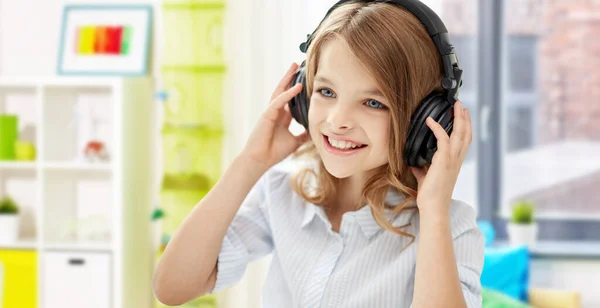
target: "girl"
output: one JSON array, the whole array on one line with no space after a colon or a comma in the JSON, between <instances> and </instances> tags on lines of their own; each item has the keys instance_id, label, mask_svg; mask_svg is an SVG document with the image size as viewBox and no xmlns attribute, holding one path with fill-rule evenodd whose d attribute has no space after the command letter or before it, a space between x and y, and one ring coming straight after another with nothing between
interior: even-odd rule
<instances>
[{"instance_id":1,"label":"girl","mask_svg":"<svg viewBox=\"0 0 600 308\"><path fill-rule=\"evenodd\" d=\"M431 91L442 91L442 61L430 36L416 17L398 5L380 2L353 1L341 4L329 14L312 36L306 63L306 90L299 84L289 87L299 66L293 63L273 93L271 102L255 127L245 147L210 192L199 202L174 235L158 265L153 280L154 291L160 301L169 305L179 305L204 294L216 292L232 285L241 279L249 262L273 252L272 262L263 289L263 307L482 307L480 278L483 264L483 237L476 224L475 212L470 206L451 198L459 171L471 141L471 122L469 113L458 100L454 105L454 127L450 136L438 122L429 119L425 122L437 139L437 149L431 163L424 168L410 168L402 156L412 114L422 99ZM287 130L292 119L287 103L303 90L309 98L308 131L296 137ZM274 166L294 152L313 154L314 162L298 173Z\"/></svg>"}]
</instances>

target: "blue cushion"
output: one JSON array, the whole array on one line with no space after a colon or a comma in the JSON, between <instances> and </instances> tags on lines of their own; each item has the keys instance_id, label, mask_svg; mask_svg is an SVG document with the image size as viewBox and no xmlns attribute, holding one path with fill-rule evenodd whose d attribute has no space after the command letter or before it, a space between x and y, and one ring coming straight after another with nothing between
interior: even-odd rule
<instances>
[{"instance_id":1,"label":"blue cushion","mask_svg":"<svg viewBox=\"0 0 600 308\"><path fill-rule=\"evenodd\" d=\"M527 247L524 246L520 247L485 247L484 265L481 280L482 286L494 290L496 290L518 300L527 302L527 291L529 287L529 261L530 257Z\"/></svg>"},{"instance_id":2,"label":"blue cushion","mask_svg":"<svg viewBox=\"0 0 600 308\"><path fill-rule=\"evenodd\" d=\"M495 230L491 223L487 221L482 220L477 222L479 228L482 232L484 236L485 240L485 246L487 247L492 245L494 241L495 237Z\"/></svg>"}]
</instances>

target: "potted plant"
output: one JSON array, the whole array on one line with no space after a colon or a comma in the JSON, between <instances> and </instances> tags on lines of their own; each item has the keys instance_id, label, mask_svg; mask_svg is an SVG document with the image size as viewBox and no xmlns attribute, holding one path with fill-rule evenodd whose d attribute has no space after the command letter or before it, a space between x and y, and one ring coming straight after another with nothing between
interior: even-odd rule
<instances>
[{"instance_id":1,"label":"potted plant","mask_svg":"<svg viewBox=\"0 0 600 308\"><path fill-rule=\"evenodd\" d=\"M524 245L530 248L534 246L537 240L538 226L534 218L534 206L533 202L526 200L522 200L513 204L511 220L508 224L507 228L510 244L513 246L520 246Z\"/></svg>"},{"instance_id":2,"label":"potted plant","mask_svg":"<svg viewBox=\"0 0 600 308\"><path fill-rule=\"evenodd\" d=\"M16 203L9 197L5 197L0 200L0 244L11 244L15 242L18 237L19 223L19 209Z\"/></svg>"}]
</instances>

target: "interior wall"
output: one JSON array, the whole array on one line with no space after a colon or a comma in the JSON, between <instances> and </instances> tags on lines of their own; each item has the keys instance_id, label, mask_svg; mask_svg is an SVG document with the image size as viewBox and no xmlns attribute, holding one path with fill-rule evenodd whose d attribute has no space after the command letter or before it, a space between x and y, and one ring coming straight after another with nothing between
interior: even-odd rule
<instances>
[{"instance_id":1,"label":"interior wall","mask_svg":"<svg viewBox=\"0 0 600 308\"><path fill-rule=\"evenodd\" d=\"M302 62L302 55L297 49L301 39L315 27L332 1L315 0L257 1L234 0L227 3L228 8L226 26L226 54L228 65L225 101L227 128L225 167L236 156L267 103L273 88L292 61ZM62 5L72 1L52 0L0 0L0 77L21 76L53 76L56 68L61 20ZM600 261L556 260L535 260L532 265L532 284L538 286L575 289L583 292L584 307L600 307L600 297L594 284L600 276ZM223 301L225 307L259 307L260 289L264 280L269 257L251 265L240 283L224 293ZM151 1L155 8L154 57L151 70L159 77L162 40L160 9L160 1ZM148 3L148 1L129 0L130 3ZM103 0L110 3L122 3L117 0ZM157 161L157 169L160 174L160 165Z\"/></svg>"}]
</instances>

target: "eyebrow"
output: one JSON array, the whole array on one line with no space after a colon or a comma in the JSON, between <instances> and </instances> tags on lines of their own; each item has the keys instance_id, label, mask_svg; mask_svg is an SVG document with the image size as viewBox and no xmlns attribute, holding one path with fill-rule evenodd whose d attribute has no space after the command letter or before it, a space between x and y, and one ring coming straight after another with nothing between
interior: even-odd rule
<instances>
[{"instance_id":1,"label":"eyebrow","mask_svg":"<svg viewBox=\"0 0 600 308\"><path fill-rule=\"evenodd\" d=\"M363 92L368 95L377 96L382 97L380 98L385 98L385 96L377 89L373 89ZM327 83L332 85L335 84L328 79L327 78L320 75L318 75L315 77L315 81L319 81L325 83Z\"/></svg>"}]
</instances>

